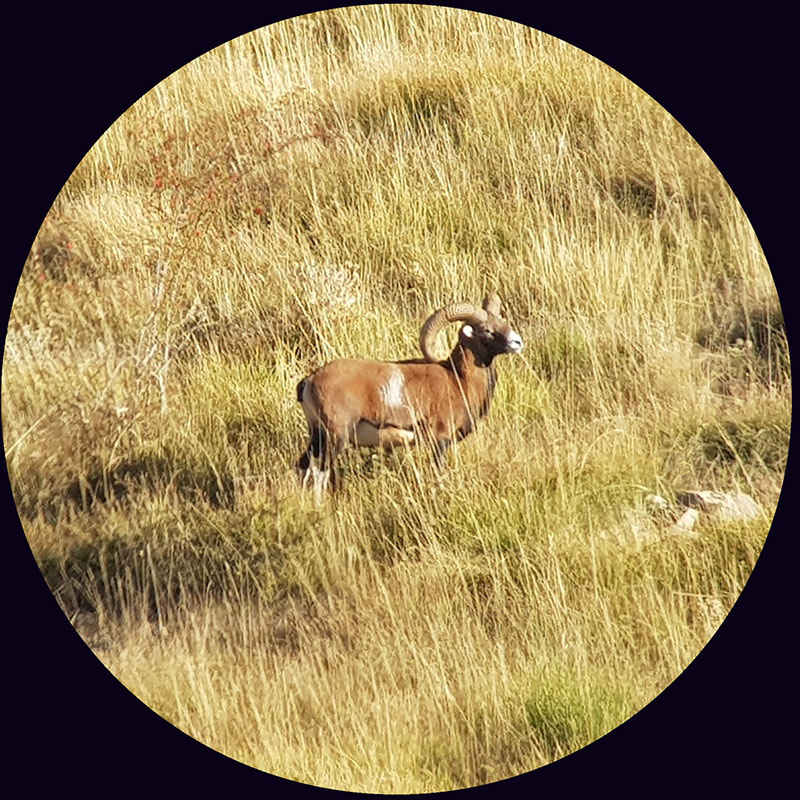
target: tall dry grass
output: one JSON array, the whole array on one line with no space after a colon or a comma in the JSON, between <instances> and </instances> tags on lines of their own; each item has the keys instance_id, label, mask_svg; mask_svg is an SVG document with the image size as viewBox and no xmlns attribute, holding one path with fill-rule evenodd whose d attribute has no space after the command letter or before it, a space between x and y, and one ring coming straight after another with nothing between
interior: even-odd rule
<instances>
[{"instance_id":1,"label":"tall dry grass","mask_svg":"<svg viewBox=\"0 0 800 800\"><path fill-rule=\"evenodd\" d=\"M760 552L780 490L787 455L791 399L784 323L769 270L742 208L708 158L666 112L610 68L546 35L488 16L434 7L384 6L344 9L290 20L230 42L168 78L128 111L96 144L67 183L39 233L18 286L3 359L3 433L10 478L24 527L43 573L69 618L111 671L166 719L212 747L256 767L308 783L365 791L423 792L485 783L540 766L585 745L633 714L672 681L701 649L736 599ZM500 383L488 420L452 454L446 487L434 496L424 453L353 454L343 463L344 489L320 508L299 493L290 467L305 443L294 385L311 367L336 356L413 356L420 321L443 302L479 299L487 289L500 292L527 349L500 364ZM749 524L706 524L697 538L643 536L642 496L694 487L747 491L765 508L762 518Z\"/></svg>"}]
</instances>

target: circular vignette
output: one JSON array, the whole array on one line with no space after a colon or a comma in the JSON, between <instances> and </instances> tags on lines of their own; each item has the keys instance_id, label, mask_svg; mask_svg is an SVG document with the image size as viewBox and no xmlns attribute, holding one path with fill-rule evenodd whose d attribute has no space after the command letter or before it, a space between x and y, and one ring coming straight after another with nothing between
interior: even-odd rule
<instances>
[{"instance_id":1,"label":"circular vignette","mask_svg":"<svg viewBox=\"0 0 800 800\"><path fill-rule=\"evenodd\" d=\"M751 654L743 652L742 643L734 630L729 635L726 629L737 625L765 651L775 651L776 643L770 638L771 628L755 627L753 621L753 613L748 611L747 604L758 607L759 601L755 597L751 600L747 596L757 590L768 598L776 599L776 588L773 584L771 593L763 578L759 584L759 572L763 569L760 562L750 582L743 592L742 603L738 604L720 632L703 652L702 657L690 667L686 674L677 679L671 687L633 719L603 739L571 756L539 770L527 777L535 786L537 781L548 781L548 776L570 784L569 772L573 764L578 769L582 759L607 777L613 774L609 764L619 764L622 760L619 754L615 755L616 746L614 740L625 743L626 748L632 748L640 758L640 764L652 765L670 763L669 757L662 760L657 750L668 753L673 740L669 736L662 738L664 732L655 730L659 728L659 723L649 724L646 719L648 715L656 717L659 721L667 719L672 721L666 723L674 736L675 724L680 723L679 714L674 709L671 713L667 706L671 703L676 708L685 712L696 703L704 703L707 710L707 717L716 717L720 738L718 744L722 746L725 752L736 751L737 744L729 741L725 735L726 721L732 723L740 717L733 715L727 704L727 692L723 693L721 687L741 689L741 681L746 681L751 668L756 674L767 675L765 665L758 659L754 661ZM706 148L708 152L719 166L726 162L722 154L726 152L731 167L723 168L723 172L729 179L759 233L780 289L780 274L775 272L778 260L771 257L768 243L761 232L758 207L748 205L747 198L750 186L756 181L752 178L737 176L737 171L733 163L731 154L737 152L737 148L730 146L726 136L726 144L716 145L714 141L715 135L707 132L708 146L699 131L706 131L710 128L701 122L693 125L690 121L693 111L697 114L695 105L683 115L676 113L677 118L686 125L688 129ZM715 748L717 742L711 744L695 731L681 730L682 741L686 742L686 737L696 745L687 754L682 747L684 757L701 770L705 760L698 755L703 746ZM659 70L655 76L639 80L635 69L622 70L627 76L635 79L646 89L650 84L657 85L665 80L663 71ZM75 656L76 663L80 662L79 673L91 668L92 657L83 652L82 644L74 653L70 645L66 645L70 654ZM645 726L649 737L656 736L660 746L654 751L637 740L636 732L641 730L641 726ZM734 653L738 667L733 667L736 678L732 678L729 673L725 678L718 678L723 662L725 673L732 669L726 657ZM70 631L64 633L58 621L52 623L53 636L59 636L69 641ZM82 684L85 688L88 697L97 689L93 677L92 681L84 680ZM66 738L56 737L52 747L71 747ZM603 47L600 43L594 48L587 45L585 49L589 52L602 57ZM40 598L46 616L52 608L52 601ZM97 131L102 129L105 125L92 126L93 133L88 135L85 140L88 145ZM102 746L100 741L94 737L92 731L84 729L84 733L98 746ZM51 702L58 706L69 701L64 698L51 697ZM693 681L702 685L692 690L684 687ZM558 31L541 24L542 29L559 36ZM617 66L613 55L609 55L605 60L613 66ZM172 748L174 740L170 733L163 733ZM74 719L78 717L78 707L71 706L73 713L69 716ZM111 122L115 115L114 111L105 117L105 124ZM114 696L113 683L108 683L109 697ZM671 112L675 106L665 100L664 105ZM663 96L657 91L653 91L654 96L661 102ZM764 221L764 230L769 232L771 227L768 221ZM62 159L60 170L68 172L70 167L65 167ZM132 95L136 94L142 85L136 80L138 88L132 91ZM768 539L765 556L773 544ZM739 709L737 712L747 717L748 711ZM38 673L34 666L33 673L41 675L43 671L40 666ZM780 506L775 525L779 527ZM151 723L144 723L146 730L151 730ZM574 41L580 36L563 37ZM201 51L202 48L192 48L192 53ZM579 35L586 39L587 35L585 30ZM173 63L187 60L177 57ZM725 89L722 85L719 92L725 95ZM748 664L748 670L743 669L742 663ZM160 76L164 75L170 68L161 71ZM37 579L35 575L30 579L36 584ZM129 746L135 750L136 745L130 742ZM114 757L109 752L109 757L114 764ZM693 680L692 673L697 673L698 677ZM536 25L536 20L527 20L532 24ZM758 714L756 710L750 710L750 714ZM771 605L771 600L761 600ZM124 707L128 705L127 701L122 701ZM65 160L70 164L70 155ZM37 652L35 643L32 651ZM664 95L668 94L669 90L664 90ZM139 712L131 712L134 717ZM25 548L23 541L23 560ZM725 48L721 48L722 53L726 52ZM714 728L714 721L709 722ZM187 764L189 760L187 748ZM777 742L776 750L780 748ZM78 158L82 154L77 152ZM742 755L746 751L742 748ZM204 35L203 42L207 41ZM764 719L756 716L758 720Z\"/></svg>"}]
</instances>

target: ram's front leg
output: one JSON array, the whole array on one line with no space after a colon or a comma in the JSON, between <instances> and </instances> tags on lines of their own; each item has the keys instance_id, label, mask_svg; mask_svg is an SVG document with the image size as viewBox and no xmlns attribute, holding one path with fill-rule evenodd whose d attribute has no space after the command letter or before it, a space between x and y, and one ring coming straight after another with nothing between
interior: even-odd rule
<instances>
[{"instance_id":1,"label":"ram's front leg","mask_svg":"<svg viewBox=\"0 0 800 800\"><path fill-rule=\"evenodd\" d=\"M452 444L452 440L448 438L437 440L434 445L432 451L434 465L438 473L444 472L445 464L445 457Z\"/></svg>"},{"instance_id":2,"label":"ram's front leg","mask_svg":"<svg viewBox=\"0 0 800 800\"><path fill-rule=\"evenodd\" d=\"M452 440L448 438L445 438L436 440L432 448L432 456L434 468L434 488L441 491L444 487L446 454L452 444Z\"/></svg>"}]
</instances>

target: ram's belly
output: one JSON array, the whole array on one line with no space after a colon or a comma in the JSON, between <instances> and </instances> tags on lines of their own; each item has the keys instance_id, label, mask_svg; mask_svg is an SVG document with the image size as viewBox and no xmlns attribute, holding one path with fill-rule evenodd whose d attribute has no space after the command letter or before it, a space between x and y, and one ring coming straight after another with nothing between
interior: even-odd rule
<instances>
[{"instance_id":1,"label":"ram's belly","mask_svg":"<svg viewBox=\"0 0 800 800\"><path fill-rule=\"evenodd\" d=\"M389 448L414 444L415 438L415 431L391 426L379 427L362 420L355 428L350 441L357 446Z\"/></svg>"}]
</instances>

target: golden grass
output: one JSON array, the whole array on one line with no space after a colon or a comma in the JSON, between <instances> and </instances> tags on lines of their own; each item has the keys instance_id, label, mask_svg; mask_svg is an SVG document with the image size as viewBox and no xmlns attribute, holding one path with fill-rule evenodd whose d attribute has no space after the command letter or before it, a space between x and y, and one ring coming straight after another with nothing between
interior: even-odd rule
<instances>
[{"instance_id":1,"label":"golden grass","mask_svg":"<svg viewBox=\"0 0 800 800\"><path fill-rule=\"evenodd\" d=\"M711 162L667 112L605 65L547 36L492 17L437 7L368 5L290 20L230 42L171 76L127 112L87 154L45 220L19 283L4 353L2 425L12 486L31 546L64 611L113 673L167 720L219 751L259 768L307 783L373 792L426 792L484 783L536 768L588 743L636 712L677 676L702 648L740 592L759 554L780 491L788 447L791 401L784 323L770 272L744 213ZM503 359L494 407L480 429L453 452L445 487L434 495L425 453L353 454L343 463L344 489L320 508L299 493L290 467L305 444L295 383L319 362L339 356L414 356L419 325L429 311L450 300L478 300L486 290L498 290L527 345L520 357ZM697 539L640 537L642 495L697 487L750 492L766 510L755 523L703 526Z\"/></svg>"}]
</instances>

